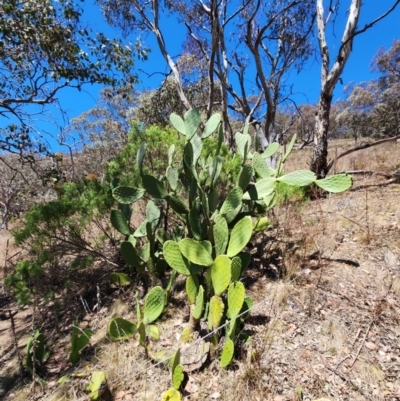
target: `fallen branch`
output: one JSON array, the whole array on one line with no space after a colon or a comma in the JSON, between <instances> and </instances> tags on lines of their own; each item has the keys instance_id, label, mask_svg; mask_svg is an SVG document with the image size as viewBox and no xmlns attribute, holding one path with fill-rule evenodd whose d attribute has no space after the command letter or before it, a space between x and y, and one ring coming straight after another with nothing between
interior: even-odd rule
<instances>
[{"instance_id":1,"label":"fallen branch","mask_svg":"<svg viewBox=\"0 0 400 401\"><path fill-rule=\"evenodd\" d=\"M327 167L327 171L329 171L336 162L336 161L345 156L354 152L372 147L384 143L394 141L398 139L400 139L400 135L397 135L397 136L380 140L371 143L369 142L363 144L349 149L345 151L340 154L335 158L330 160Z\"/></svg>"}]
</instances>

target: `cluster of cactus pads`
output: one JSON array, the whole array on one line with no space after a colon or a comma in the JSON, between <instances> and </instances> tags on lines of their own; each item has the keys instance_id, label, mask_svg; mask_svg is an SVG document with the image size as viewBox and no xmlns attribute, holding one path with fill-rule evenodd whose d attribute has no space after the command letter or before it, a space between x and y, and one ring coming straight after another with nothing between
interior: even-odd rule
<instances>
[{"instance_id":1,"label":"cluster of cactus pads","mask_svg":"<svg viewBox=\"0 0 400 401\"><path fill-rule=\"evenodd\" d=\"M171 123L185 139L185 144L177 161L175 145L171 146L168 152L168 166L164 175L156 177L143 170L143 162L146 151L146 143L142 144L137 155L137 166L142 182L142 188L119 186L116 179L112 185L113 195L120 207L111 212L111 223L126 238L121 244L121 255L132 271L156 277L164 275L169 266L175 274L185 275L187 296L190 307L190 321L182 336L182 341L188 341L199 320L204 318L213 334L212 341L216 346L219 342L219 326L225 325L225 339L220 362L223 367L229 365L234 354L235 338L252 304L240 279L250 262L250 255L245 249L255 231L265 230L270 224L264 213L275 205L277 182L298 186L307 186L314 184L329 192L343 192L352 186L351 178L346 175L338 175L320 180L310 171L303 170L287 174L283 174L283 166L295 143L295 136L288 146L285 154L281 154L275 169L268 166L266 160L276 154L280 148L279 144L272 142L263 153L251 152L251 136L246 125L243 133L237 133L235 137L237 149L242 161L241 172L236 183L222 182L221 173L224 161L220 154L223 137L220 114L215 114L203 125L199 113L192 108L183 118L173 113L170 118ZM143 330L126 324L118 317L109 324L110 337L116 339L128 338L128 333ZM147 196L146 219L134 230L130 224L132 205ZM204 155L202 140L215 133L219 137L213 154ZM161 311L161 293L169 292L171 281L168 288L155 287L160 295L158 307ZM149 320L154 321L155 313Z\"/></svg>"}]
</instances>

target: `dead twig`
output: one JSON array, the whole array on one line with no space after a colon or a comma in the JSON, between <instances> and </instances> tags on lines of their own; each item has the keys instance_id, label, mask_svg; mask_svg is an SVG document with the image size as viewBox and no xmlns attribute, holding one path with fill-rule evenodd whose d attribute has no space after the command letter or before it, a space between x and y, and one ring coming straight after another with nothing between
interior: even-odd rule
<instances>
[{"instance_id":1,"label":"dead twig","mask_svg":"<svg viewBox=\"0 0 400 401\"><path fill-rule=\"evenodd\" d=\"M363 347L370 330L374 321L372 320L368 326L368 327L365 334L361 344L353 361L351 365L350 364L350 369L352 369Z\"/></svg>"}]
</instances>

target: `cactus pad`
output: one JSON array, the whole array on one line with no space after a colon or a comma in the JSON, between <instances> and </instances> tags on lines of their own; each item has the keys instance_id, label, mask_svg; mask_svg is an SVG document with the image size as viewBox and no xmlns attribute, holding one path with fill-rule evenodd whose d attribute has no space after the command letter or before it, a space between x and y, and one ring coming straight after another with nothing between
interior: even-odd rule
<instances>
[{"instance_id":1,"label":"cactus pad","mask_svg":"<svg viewBox=\"0 0 400 401\"><path fill-rule=\"evenodd\" d=\"M224 202L220 210L220 214L225 215L232 212L238 210L239 212L242 205L242 201L243 191L240 187L236 187L229 193Z\"/></svg>"},{"instance_id":2,"label":"cactus pad","mask_svg":"<svg viewBox=\"0 0 400 401\"><path fill-rule=\"evenodd\" d=\"M243 160L247 160L248 152L251 146L251 137L249 134L245 133L244 134L237 132L235 135L235 139L238 151Z\"/></svg>"},{"instance_id":3,"label":"cactus pad","mask_svg":"<svg viewBox=\"0 0 400 401\"><path fill-rule=\"evenodd\" d=\"M211 255L207 251L200 243L190 238L186 238L179 241L178 245L181 252L183 256L187 258L191 262L203 266L210 266L213 262Z\"/></svg>"},{"instance_id":4,"label":"cactus pad","mask_svg":"<svg viewBox=\"0 0 400 401\"><path fill-rule=\"evenodd\" d=\"M275 154L279 148L280 147L279 143L275 142L273 142L267 147L261 156L264 159L268 158Z\"/></svg>"},{"instance_id":5,"label":"cactus pad","mask_svg":"<svg viewBox=\"0 0 400 401\"><path fill-rule=\"evenodd\" d=\"M221 117L220 113L214 113L209 119L206 123L201 138L204 139L208 137L214 133L218 127L220 123L221 119Z\"/></svg>"},{"instance_id":6,"label":"cactus pad","mask_svg":"<svg viewBox=\"0 0 400 401\"><path fill-rule=\"evenodd\" d=\"M275 171L269 167L268 166L265 161L262 157L258 152L255 152L253 156L253 160L252 164L254 169L258 175L262 178L266 178L270 177L274 175Z\"/></svg>"},{"instance_id":7,"label":"cactus pad","mask_svg":"<svg viewBox=\"0 0 400 401\"><path fill-rule=\"evenodd\" d=\"M209 329L213 330L219 327L221 323L224 312L224 302L219 296L215 295L210 300L209 313L208 317Z\"/></svg>"},{"instance_id":8,"label":"cactus pad","mask_svg":"<svg viewBox=\"0 0 400 401\"><path fill-rule=\"evenodd\" d=\"M305 186L311 185L316 179L316 175L311 171L307 170L298 170L277 178L277 181L279 181L289 185L302 187Z\"/></svg>"},{"instance_id":9,"label":"cactus pad","mask_svg":"<svg viewBox=\"0 0 400 401\"><path fill-rule=\"evenodd\" d=\"M143 185L146 191L153 197L157 199L164 199L168 194L163 184L158 179L151 175L143 175L142 180Z\"/></svg>"},{"instance_id":10,"label":"cactus pad","mask_svg":"<svg viewBox=\"0 0 400 401\"><path fill-rule=\"evenodd\" d=\"M161 401L181 401L181 395L179 391L172 387L173 388L168 389L164 394Z\"/></svg>"},{"instance_id":11,"label":"cactus pad","mask_svg":"<svg viewBox=\"0 0 400 401\"><path fill-rule=\"evenodd\" d=\"M186 135L186 131L185 124L183 120L180 116L175 113L172 113L170 116L170 121L173 126L177 131L183 135Z\"/></svg>"},{"instance_id":12,"label":"cactus pad","mask_svg":"<svg viewBox=\"0 0 400 401\"><path fill-rule=\"evenodd\" d=\"M266 230L268 228L272 226L272 223L266 216L258 218L254 220L253 221L253 231L257 232Z\"/></svg>"},{"instance_id":13,"label":"cactus pad","mask_svg":"<svg viewBox=\"0 0 400 401\"><path fill-rule=\"evenodd\" d=\"M184 379L184 370L182 365L180 364L176 366L172 373L172 381L173 387L178 391Z\"/></svg>"},{"instance_id":14,"label":"cactus pad","mask_svg":"<svg viewBox=\"0 0 400 401\"><path fill-rule=\"evenodd\" d=\"M222 352L220 362L220 366L223 367L227 367L230 363L232 360L234 353L234 344L232 340L228 339L225 343Z\"/></svg>"},{"instance_id":15,"label":"cactus pad","mask_svg":"<svg viewBox=\"0 0 400 401\"><path fill-rule=\"evenodd\" d=\"M251 255L247 252L241 252L238 256L240 257L241 261L241 266L242 264L241 271L241 275L249 265L251 260Z\"/></svg>"},{"instance_id":16,"label":"cactus pad","mask_svg":"<svg viewBox=\"0 0 400 401\"><path fill-rule=\"evenodd\" d=\"M250 183L253 177L253 169L251 165L247 164L246 164L242 167L241 171L238 184L240 188L242 188L243 191L245 191L247 187Z\"/></svg>"},{"instance_id":17,"label":"cactus pad","mask_svg":"<svg viewBox=\"0 0 400 401\"><path fill-rule=\"evenodd\" d=\"M142 176L142 169L143 161L145 154L147 146L145 142L142 142L137 152L136 159L137 164L139 172Z\"/></svg>"},{"instance_id":18,"label":"cactus pad","mask_svg":"<svg viewBox=\"0 0 400 401\"><path fill-rule=\"evenodd\" d=\"M109 322L108 327L108 334L112 341L119 341L127 339L134 335L136 333L137 329L136 325L133 323L120 317L116 317Z\"/></svg>"},{"instance_id":19,"label":"cactus pad","mask_svg":"<svg viewBox=\"0 0 400 401\"><path fill-rule=\"evenodd\" d=\"M149 200L147 204L146 209L146 220L151 224L151 228L155 228L158 224L161 216L161 212L160 210L153 200Z\"/></svg>"},{"instance_id":20,"label":"cactus pad","mask_svg":"<svg viewBox=\"0 0 400 401\"><path fill-rule=\"evenodd\" d=\"M120 210L114 209L111 212L110 218L112 226L118 231L122 234L127 236L130 235L130 230L129 225L124 215Z\"/></svg>"},{"instance_id":21,"label":"cactus pad","mask_svg":"<svg viewBox=\"0 0 400 401\"><path fill-rule=\"evenodd\" d=\"M244 302L245 296L245 290L244 285L240 282L234 282L230 284L228 291L228 311L231 321L235 321L241 310Z\"/></svg>"},{"instance_id":22,"label":"cactus pad","mask_svg":"<svg viewBox=\"0 0 400 401\"><path fill-rule=\"evenodd\" d=\"M248 243L250 239L253 232L252 221L250 217L247 216L242 219L238 221L232 230L228 247L227 254L229 257L233 257L240 253L243 249Z\"/></svg>"},{"instance_id":23,"label":"cactus pad","mask_svg":"<svg viewBox=\"0 0 400 401\"><path fill-rule=\"evenodd\" d=\"M199 283L198 276L196 275L191 275L186 278L186 293L189 301L192 305L195 302L197 293L199 288Z\"/></svg>"},{"instance_id":24,"label":"cactus pad","mask_svg":"<svg viewBox=\"0 0 400 401\"><path fill-rule=\"evenodd\" d=\"M215 224L213 227L213 234L214 238L215 248L216 255L224 254L226 250L228 244L229 236L228 225L226 219L222 215L218 215L215 219Z\"/></svg>"},{"instance_id":25,"label":"cactus pad","mask_svg":"<svg viewBox=\"0 0 400 401\"><path fill-rule=\"evenodd\" d=\"M201 122L201 120L200 113L195 109L190 109L185 113L184 118L185 130L186 140L189 141L193 136L196 132Z\"/></svg>"},{"instance_id":26,"label":"cactus pad","mask_svg":"<svg viewBox=\"0 0 400 401\"><path fill-rule=\"evenodd\" d=\"M211 183L210 183L212 188L215 187L219 177L222 170L223 160L221 156L215 156L212 161L210 165L209 170L210 179Z\"/></svg>"},{"instance_id":27,"label":"cactus pad","mask_svg":"<svg viewBox=\"0 0 400 401\"><path fill-rule=\"evenodd\" d=\"M178 170L170 166L169 165L166 171L166 177L170 186L172 190L172 191L176 191L178 186Z\"/></svg>"},{"instance_id":28,"label":"cactus pad","mask_svg":"<svg viewBox=\"0 0 400 401\"><path fill-rule=\"evenodd\" d=\"M120 249L122 256L124 260L131 268L136 269L140 266L141 262L138 254L136 249L130 241L123 241L121 244Z\"/></svg>"},{"instance_id":29,"label":"cactus pad","mask_svg":"<svg viewBox=\"0 0 400 401\"><path fill-rule=\"evenodd\" d=\"M112 194L115 200L122 204L131 204L142 198L145 192L145 190L141 188L137 188L126 186L117 186L112 192Z\"/></svg>"},{"instance_id":30,"label":"cactus pad","mask_svg":"<svg viewBox=\"0 0 400 401\"><path fill-rule=\"evenodd\" d=\"M276 180L273 176L269 178L265 178L260 180L256 182L256 184L251 186L247 192L243 195L242 199L245 200L261 200L266 196L270 194L275 190Z\"/></svg>"},{"instance_id":31,"label":"cactus pad","mask_svg":"<svg viewBox=\"0 0 400 401\"><path fill-rule=\"evenodd\" d=\"M130 285L132 283L132 279L129 276L125 275L127 274L114 272L110 274L110 282L115 285L120 286Z\"/></svg>"},{"instance_id":32,"label":"cactus pad","mask_svg":"<svg viewBox=\"0 0 400 401\"><path fill-rule=\"evenodd\" d=\"M149 292L146 297L145 302L143 316L143 322L145 325L149 324L153 322L160 316L164 309L165 303L165 297L163 289L158 286L154 286Z\"/></svg>"},{"instance_id":33,"label":"cactus pad","mask_svg":"<svg viewBox=\"0 0 400 401\"><path fill-rule=\"evenodd\" d=\"M179 214L184 214L188 212L189 210L183 198L176 194L172 195L171 194L166 197L166 198L168 202L174 211Z\"/></svg>"},{"instance_id":34,"label":"cactus pad","mask_svg":"<svg viewBox=\"0 0 400 401\"><path fill-rule=\"evenodd\" d=\"M197 295L196 300L193 311L193 315L194 319L200 319L201 316L203 311L204 303L204 291L203 286L200 285L198 291Z\"/></svg>"},{"instance_id":35,"label":"cactus pad","mask_svg":"<svg viewBox=\"0 0 400 401\"><path fill-rule=\"evenodd\" d=\"M189 226L194 238L197 240L201 240L202 238L202 227L198 208L194 207L189 211L188 218L188 220Z\"/></svg>"},{"instance_id":36,"label":"cactus pad","mask_svg":"<svg viewBox=\"0 0 400 401\"><path fill-rule=\"evenodd\" d=\"M183 256L180 250L178 243L171 241L166 241L163 246L163 251L164 257L170 267L180 273L184 275L189 276L191 273L189 269L189 265L187 261Z\"/></svg>"},{"instance_id":37,"label":"cactus pad","mask_svg":"<svg viewBox=\"0 0 400 401\"><path fill-rule=\"evenodd\" d=\"M353 182L351 176L346 174L339 174L324 179L316 180L315 183L317 185L321 188L329 192L335 193L339 193L347 190L351 187Z\"/></svg>"},{"instance_id":38,"label":"cactus pad","mask_svg":"<svg viewBox=\"0 0 400 401\"><path fill-rule=\"evenodd\" d=\"M216 258L211 268L211 278L214 291L217 295L221 295L225 291L228 286L231 279L231 260L228 256L224 255L220 255L216 257Z\"/></svg>"},{"instance_id":39,"label":"cactus pad","mask_svg":"<svg viewBox=\"0 0 400 401\"><path fill-rule=\"evenodd\" d=\"M237 256L233 258L231 264L231 278L232 282L238 281L241 275L242 271L242 263L240 257Z\"/></svg>"}]
</instances>

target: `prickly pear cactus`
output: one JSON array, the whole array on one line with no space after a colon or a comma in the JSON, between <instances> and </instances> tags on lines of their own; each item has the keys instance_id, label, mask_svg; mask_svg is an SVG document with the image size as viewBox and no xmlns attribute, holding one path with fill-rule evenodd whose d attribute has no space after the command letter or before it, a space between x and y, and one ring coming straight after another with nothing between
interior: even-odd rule
<instances>
[{"instance_id":1,"label":"prickly pear cactus","mask_svg":"<svg viewBox=\"0 0 400 401\"><path fill-rule=\"evenodd\" d=\"M212 283L215 294L220 295L225 291L228 286L231 279L231 260L228 256L224 255L220 255L216 257L216 258L211 268L211 275Z\"/></svg>"},{"instance_id":2,"label":"prickly pear cactus","mask_svg":"<svg viewBox=\"0 0 400 401\"><path fill-rule=\"evenodd\" d=\"M164 309L165 303L165 296L164 292L162 288L158 286L152 288L146 297L145 302L143 314L143 323L146 325L151 323L155 321L160 316Z\"/></svg>"},{"instance_id":3,"label":"prickly pear cactus","mask_svg":"<svg viewBox=\"0 0 400 401\"><path fill-rule=\"evenodd\" d=\"M231 363L234 353L234 344L232 340L228 339L225 343L222 352L220 360L220 366L222 367L226 367Z\"/></svg>"}]
</instances>

